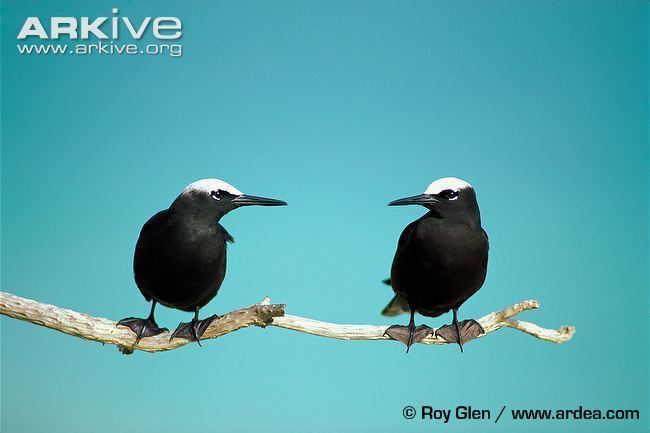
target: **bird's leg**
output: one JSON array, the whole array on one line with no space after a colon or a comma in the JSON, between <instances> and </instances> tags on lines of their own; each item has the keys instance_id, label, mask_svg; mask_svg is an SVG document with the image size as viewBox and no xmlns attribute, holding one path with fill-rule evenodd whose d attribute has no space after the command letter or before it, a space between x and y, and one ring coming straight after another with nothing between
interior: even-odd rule
<instances>
[{"instance_id":1,"label":"bird's leg","mask_svg":"<svg viewBox=\"0 0 650 433\"><path fill-rule=\"evenodd\" d=\"M407 354L413 341L413 336L415 329L414 311L412 309L410 313L410 318L408 327L409 335L408 333L407 348Z\"/></svg>"},{"instance_id":2,"label":"bird's leg","mask_svg":"<svg viewBox=\"0 0 650 433\"><path fill-rule=\"evenodd\" d=\"M407 354L411 346L411 345L420 341L433 332L432 328L425 325L415 326L415 322L414 318L415 310L411 308L409 326L394 325L387 328L384 335L387 335L393 339L404 343L407 347Z\"/></svg>"},{"instance_id":3,"label":"bird's leg","mask_svg":"<svg viewBox=\"0 0 650 433\"><path fill-rule=\"evenodd\" d=\"M196 341L201 347L200 339L204 332L213 321L220 318L216 314L202 320L198 319L199 311L199 307L196 307L194 317L190 322L182 322L172 334L170 340L174 338L184 338L192 341Z\"/></svg>"},{"instance_id":4,"label":"bird's leg","mask_svg":"<svg viewBox=\"0 0 650 433\"><path fill-rule=\"evenodd\" d=\"M160 328L155 321L154 316L154 312L156 304L156 300L152 300L152 306L148 318L144 319L131 317L120 320L117 325L127 326L129 328L136 334L135 346L142 339L140 338L154 336L169 330L166 328Z\"/></svg>"},{"instance_id":5,"label":"bird's leg","mask_svg":"<svg viewBox=\"0 0 650 433\"><path fill-rule=\"evenodd\" d=\"M459 325L457 318L457 308L453 308L453 325L454 323L456 329L457 341L460 348L461 353L463 353L462 339L461 336Z\"/></svg>"},{"instance_id":6,"label":"bird's leg","mask_svg":"<svg viewBox=\"0 0 650 433\"><path fill-rule=\"evenodd\" d=\"M435 337L439 336L448 342L453 343L457 343L459 346L462 353L463 351L463 344L484 334L484 330L478 322L472 319L464 320L458 323L457 316L457 308L453 308L453 320L451 325L445 325L439 328L435 332Z\"/></svg>"}]
</instances>

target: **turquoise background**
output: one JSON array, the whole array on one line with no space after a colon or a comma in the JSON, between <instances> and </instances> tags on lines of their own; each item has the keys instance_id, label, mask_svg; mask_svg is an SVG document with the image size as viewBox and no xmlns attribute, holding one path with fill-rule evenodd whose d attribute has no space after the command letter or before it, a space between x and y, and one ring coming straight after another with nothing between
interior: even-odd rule
<instances>
[{"instance_id":1,"label":"turquoise background","mask_svg":"<svg viewBox=\"0 0 650 433\"><path fill-rule=\"evenodd\" d=\"M45 1L2 1L2 290L113 320L149 312L132 278L132 253L140 228L149 216L168 205L187 183L205 177L220 177L248 193L287 199L287 208L247 208L231 213L222 222L237 240L229 251L229 268L222 290L202 314L222 313L260 301L265 295L288 304L288 313L339 323L395 324L378 314L392 294L380 281L387 276L399 233L406 224L423 213L422 208L387 208L389 200L422 192L431 180L452 174L474 184L491 245L488 281L462 308L461 317L477 317L523 299L540 299L542 309L519 316L546 327L577 326L573 341L557 346L508 329L467 345L464 355L454 346L414 348L407 356L399 343L334 341L274 328L249 329L169 353L122 355L113 347L88 342L13 319L2 318L2 432L330 432L488 431L639 432L648 428L648 7L643 1L195 1L191 2ZM26 16L110 16L112 7L120 7L120 16L178 16L184 21L183 56L20 56L15 38ZM505 413L500 422L452 420L449 424L403 419L403 406L425 404L448 409L462 404L492 410L494 418L501 408L641 409L640 421L515 422ZM160 307L157 322L172 329L191 315ZM451 321L448 316L417 320L435 326Z\"/></svg>"}]
</instances>

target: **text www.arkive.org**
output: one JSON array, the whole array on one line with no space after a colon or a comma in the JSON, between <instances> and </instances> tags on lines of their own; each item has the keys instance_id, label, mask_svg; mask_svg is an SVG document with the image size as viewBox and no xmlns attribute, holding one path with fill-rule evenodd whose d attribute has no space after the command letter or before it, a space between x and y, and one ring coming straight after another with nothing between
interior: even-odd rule
<instances>
[{"instance_id":1,"label":"text www.arkive.org","mask_svg":"<svg viewBox=\"0 0 650 433\"><path fill-rule=\"evenodd\" d=\"M509 409L504 405L498 411L461 405L451 409L438 408L426 405L422 405L418 408L406 405L403 409L402 414L405 419L414 419L439 421L447 424L451 420L488 420L496 423L505 416L513 420L604 420L608 421L615 420L638 420L640 416L639 410L635 409L589 409L582 406L570 409L529 409L517 408Z\"/></svg>"},{"instance_id":2,"label":"text www.arkive.org","mask_svg":"<svg viewBox=\"0 0 650 433\"><path fill-rule=\"evenodd\" d=\"M126 44L117 44L112 41L108 43L100 41L96 43L78 44L71 45L63 44L17 44L18 53L27 55L34 54L49 54L58 55L65 54L88 55L92 54L109 55L168 55L172 57L178 57L182 56L182 44L168 44L164 43L156 44L149 44L141 46L132 43Z\"/></svg>"}]
</instances>

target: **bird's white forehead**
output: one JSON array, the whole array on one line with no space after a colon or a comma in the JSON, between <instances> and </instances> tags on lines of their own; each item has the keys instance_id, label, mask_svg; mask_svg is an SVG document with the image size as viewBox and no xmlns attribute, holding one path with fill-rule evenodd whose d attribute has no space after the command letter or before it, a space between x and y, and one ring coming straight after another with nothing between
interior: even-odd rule
<instances>
[{"instance_id":1,"label":"bird's white forehead","mask_svg":"<svg viewBox=\"0 0 650 433\"><path fill-rule=\"evenodd\" d=\"M449 190L458 191L465 188L472 188L472 186L467 182L461 179L453 177L444 177L436 180L430 184L424 192L424 194L438 194L445 190Z\"/></svg>"},{"instance_id":2,"label":"bird's white forehead","mask_svg":"<svg viewBox=\"0 0 650 433\"><path fill-rule=\"evenodd\" d=\"M221 190L229 193L233 195L242 195L243 193L233 186L221 180L217 179L210 178L208 179L202 179L194 182L190 184L184 189L183 193L190 192L204 192L209 194L213 191Z\"/></svg>"}]
</instances>

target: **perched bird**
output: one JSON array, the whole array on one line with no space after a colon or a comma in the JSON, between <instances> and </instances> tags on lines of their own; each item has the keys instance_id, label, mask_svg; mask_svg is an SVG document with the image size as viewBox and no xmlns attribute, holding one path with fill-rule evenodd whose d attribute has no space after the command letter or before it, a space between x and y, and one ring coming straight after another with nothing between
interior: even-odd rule
<instances>
[{"instance_id":1,"label":"perched bird","mask_svg":"<svg viewBox=\"0 0 650 433\"><path fill-rule=\"evenodd\" d=\"M154 318L154 310L157 303L173 308L194 313L194 318L189 322L181 323L170 337L185 338L197 342L213 320L219 317L215 315L199 321L199 310L215 297L225 277L227 243L233 243L234 239L219 222L224 215L238 207L251 205L274 206L286 205L285 201L247 195L226 182L216 179L205 179L189 184L167 209L160 211L147 221L143 227L136 245L134 259L134 273L136 284L147 301L153 302L148 319L129 317L117 323L129 327L136 335L136 344L142 338L156 335L168 330L158 327Z\"/></svg>"},{"instance_id":2,"label":"perched bird","mask_svg":"<svg viewBox=\"0 0 650 433\"><path fill-rule=\"evenodd\" d=\"M438 329L435 333L448 341L458 343L462 352L462 344L485 332L480 324L473 320L457 321L457 311L463 303L481 288L486 277L488 257L488 236L481 226L480 214L474 190L470 184L458 178L449 177L439 179L430 184L423 194L392 201L388 206L410 205L415 204L424 206L429 212L407 225L400 237L392 265L390 279L384 281L391 286L396 295L381 313L387 316L394 316L404 312L410 312L410 321L408 326L395 325L388 328L385 334L407 345L407 352L412 344L433 333L431 328L425 325L415 326L414 316L416 312L429 317L436 317L453 310L453 322Z\"/></svg>"}]
</instances>

